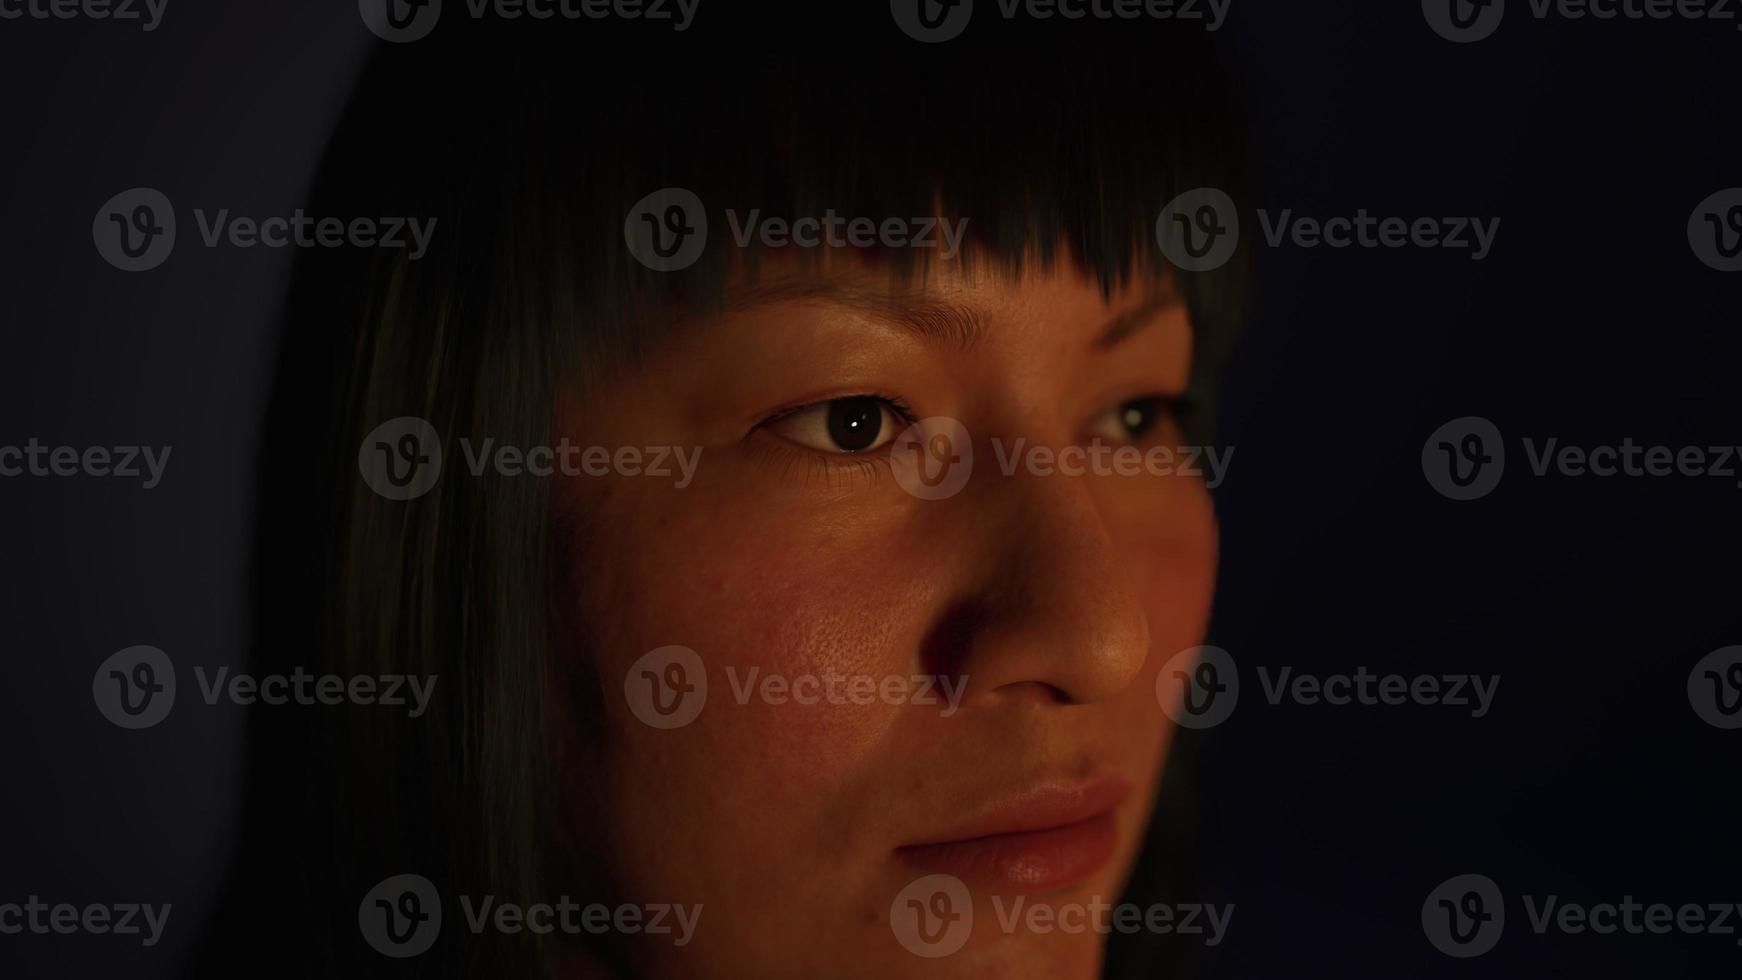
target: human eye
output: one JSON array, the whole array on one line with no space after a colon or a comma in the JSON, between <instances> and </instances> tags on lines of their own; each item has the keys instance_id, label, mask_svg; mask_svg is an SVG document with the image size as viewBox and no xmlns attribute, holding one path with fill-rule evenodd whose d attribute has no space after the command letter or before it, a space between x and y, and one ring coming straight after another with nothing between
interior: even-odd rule
<instances>
[{"instance_id":1,"label":"human eye","mask_svg":"<svg viewBox=\"0 0 1742 980\"><path fill-rule=\"evenodd\" d=\"M863 455L872 453L892 443L903 425L912 422L911 412L896 398L881 395L859 394L814 402L778 412L759 424L758 428L797 446L817 453L831 455Z\"/></svg>"},{"instance_id":2,"label":"human eye","mask_svg":"<svg viewBox=\"0 0 1742 980\"><path fill-rule=\"evenodd\" d=\"M1189 403L1181 397L1158 394L1152 394L1124 400L1096 416L1087 426L1087 435L1092 439L1118 444L1136 444L1158 434L1157 430L1167 421L1178 421L1189 409Z\"/></svg>"}]
</instances>

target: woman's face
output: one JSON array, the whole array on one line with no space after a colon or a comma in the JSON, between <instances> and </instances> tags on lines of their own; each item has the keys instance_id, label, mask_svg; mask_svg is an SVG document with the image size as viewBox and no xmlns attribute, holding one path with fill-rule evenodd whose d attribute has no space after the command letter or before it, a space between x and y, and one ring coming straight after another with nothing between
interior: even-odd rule
<instances>
[{"instance_id":1,"label":"woman's face","mask_svg":"<svg viewBox=\"0 0 1742 980\"><path fill-rule=\"evenodd\" d=\"M559 503L581 522L569 608L589 630L572 655L592 657L604 690L604 731L587 787L569 787L572 797L603 800L596 820L613 884L627 902L702 907L687 945L674 935L632 937L634 953L655 975L1087 977L1098 971L1104 934L1047 927L1035 905L1063 914L1117 902L1149 819L1172 726L1157 699L1156 674L1167 659L1201 641L1210 603L1218 542L1204 480L1172 472L1151 450L1182 443L1166 405L1187 383L1192 347L1185 308L1156 284L1134 285L1105 300L1092 278L1070 264L1013 277L935 266L924 283L892 292L886 270L860 265L807 274L778 257L718 315L694 318L634 372L558 405L556 436L577 447L665 449L701 454L687 482L674 454L664 475L580 476L563 481Z\"/></svg>"}]
</instances>

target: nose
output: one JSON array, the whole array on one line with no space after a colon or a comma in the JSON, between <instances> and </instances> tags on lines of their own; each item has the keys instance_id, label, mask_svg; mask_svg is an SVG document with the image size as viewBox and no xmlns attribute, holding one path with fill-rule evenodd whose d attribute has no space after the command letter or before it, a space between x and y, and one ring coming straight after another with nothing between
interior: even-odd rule
<instances>
[{"instance_id":1,"label":"nose","mask_svg":"<svg viewBox=\"0 0 1742 980\"><path fill-rule=\"evenodd\" d=\"M1110 698L1126 690L1139 676L1149 649L1148 621L1137 590L1137 568L1124 561L1095 501L1092 478L1026 473L1002 478L971 496L979 569L974 586L943 611L928 638L929 659L946 673L965 678L963 708L1026 699L1068 704L1086 704Z\"/></svg>"}]
</instances>

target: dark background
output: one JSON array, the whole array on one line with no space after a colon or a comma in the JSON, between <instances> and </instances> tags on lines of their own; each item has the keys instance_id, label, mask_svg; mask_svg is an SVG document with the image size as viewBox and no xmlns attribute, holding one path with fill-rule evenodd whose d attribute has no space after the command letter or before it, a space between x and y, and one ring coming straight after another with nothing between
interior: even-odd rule
<instances>
[{"instance_id":1,"label":"dark background","mask_svg":"<svg viewBox=\"0 0 1742 980\"><path fill-rule=\"evenodd\" d=\"M1259 306L1230 377L1222 436L1237 460L1217 498L1224 525L1223 572L1212 639L1242 664L1241 707L1206 739L1209 899L1237 905L1229 938L1207 958L1214 977L1734 976L1742 955L1735 936L1535 936L1519 894L1582 902L1742 902L1736 790L1742 735L1700 722L1684 694L1689 669L1713 648L1742 642L1742 492L1731 478L1533 478L1520 440L1713 446L1742 442L1737 385L1742 278L1701 265L1685 239L1688 215L1711 192L1742 184L1737 22L1537 20L1516 0L1495 37L1457 46L1431 33L1417 3L1328 5L1235 0L1230 27L1249 75L1261 207L1312 216L1501 217L1495 251L1482 263L1457 250L1258 248ZM241 708L201 703L187 668L241 664L250 473L289 250L194 247L193 207L258 217L287 214L304 202L321 146L371 38L350 0L171 1L159 29L89 21L0 21L0 326L0 444L174 446L163 485L89 478L0 478L0 613L5 616L0 901L174 903L162 945L111 936L0 936L0 976L176 976L206 914L235 833ZM1497 673L1504 679L1487 718L1450 708L1267 705L1255 677L1257 665L1308 672ZM125 732L102 719L90 699L91 672L114 651L143 642L166 649L181 670L176 712L149 731ZM162 189L177 208L181 246L162 268L131 275L107 266L91 244L91 217L114 194L137 185ZM1467 962L1440 955L1422 936L1420 906L1434 885L1466 871L1490 875L1508 895L1506 935L1494 952ZM1485 416L1507 437L1507 476L1488 498L1455 503L1423 478L1421 445L1444 421ZM698 22L731 14L721 0L703 0ZM890 26L889 57L912 43Z\"/></svg>"}]
</instances>

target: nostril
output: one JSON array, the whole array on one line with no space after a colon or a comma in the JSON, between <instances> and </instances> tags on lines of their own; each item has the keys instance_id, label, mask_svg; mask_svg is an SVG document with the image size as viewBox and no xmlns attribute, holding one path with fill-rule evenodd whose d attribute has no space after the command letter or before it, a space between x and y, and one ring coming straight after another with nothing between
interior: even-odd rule
<instances>
[{"instance_id":1,"label":"nostril","mask_svg":"<svg viewBox=\"0 0 1742 980\"><path fill-rule=\"evenodd\" d=\"M977 634L981 633L990 618L990 612L983 603L973 600L960 600L949 605L927 632L921 643L919 654L921 671L927 674L950 677L958 676L969 659Z\"/></svg>"}]
</instances>

